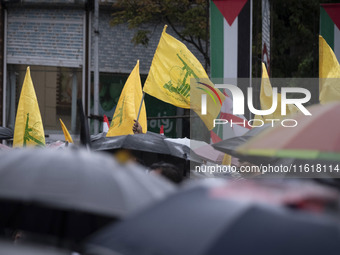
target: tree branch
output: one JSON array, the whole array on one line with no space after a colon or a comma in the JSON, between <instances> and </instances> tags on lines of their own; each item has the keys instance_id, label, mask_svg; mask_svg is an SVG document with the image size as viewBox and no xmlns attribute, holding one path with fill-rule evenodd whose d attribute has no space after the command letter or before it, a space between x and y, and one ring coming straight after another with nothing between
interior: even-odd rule
<instances>
[{"instance_id":1,"label":"tree branch","mask_svg":"<svg viewBox=\"0 0 340 255\"><path fill-rule=\"evenodd\" d=\"M208 54L208 52L205 52L202 46L200 47L194 40L192 36L188 36L190 37L190 40L186 38L177 30L173 24L169 19L167 16L166 19L169 24L169 25L174 31L182 40L187 42L193 45L194 45L194 47L198 49L198 50L203 56L205 60L206 64L206 70L210 65L210 60Z\"/></svg>"}]
</instances>

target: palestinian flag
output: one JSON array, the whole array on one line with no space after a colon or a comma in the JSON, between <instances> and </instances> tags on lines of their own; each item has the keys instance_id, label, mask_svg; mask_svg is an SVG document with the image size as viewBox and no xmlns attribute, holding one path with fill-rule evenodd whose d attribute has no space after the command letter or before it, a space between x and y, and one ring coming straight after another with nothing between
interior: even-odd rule
<instances>
[{"instance_id":1,"label":"palestinian flag","mask_svg":"<svg viewBox=\"0 0 340 255\"><path fill-rule=\"evenodd\" d=\"M245 80L236 80L239 78L250 78L250 72L250 14L251 10L250 1L244 0L212 0L210 3L210 57L211 70L210 74L211 78L226 78L225 82L236 85L242 89L245 93L250 83ZM249 130L250 127L246 127L235 125L231 128L229 124L216 126L211 132L211 139L213 143L222 140L235 136L240 135ZM224 91L226 98L222 106L220 114L218 118L241 123L245 118L242 116L236 116L232 114L232 98Z\"/></svg>"},{"instance_id":2,"label":"palestinian flag","mask_svg":"<svg viewBox=\"0 0 340 255\"><path fill-rule=\"evenodd\" d=\"M244 0L212 0L210 3L210 41L211 63L211 78L250 78L250 58L249 60L250 53L250 1Z\"/></svg>"},{"instance_id":3,"label":"palestinian flag","mask_svg":"<svg viewBox=\"0 0 340 255\"><path fill-rule=\"evenodd\" d=\"M320 35L323 37L334 52L337 58L338 62L340 62L340 7L340 3L336 3L338 4L321 4L320 9Z\"/></svg>"}]
</instances>

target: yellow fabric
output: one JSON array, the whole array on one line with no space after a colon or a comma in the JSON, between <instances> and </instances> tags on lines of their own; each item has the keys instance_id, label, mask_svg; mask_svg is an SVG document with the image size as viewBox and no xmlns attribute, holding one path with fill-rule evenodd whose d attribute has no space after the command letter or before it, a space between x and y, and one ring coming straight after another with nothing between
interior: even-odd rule
<instances>
[{"instance_id":1,"label":"yellow fabric","mask_svg":"<svg viewBox=\"0 0 340 255\"><path fill-rule=\"evenodd\" d=\"M229 156L231 155L225 154L222 161L222 165L231 165L231 158L233 157Z\"/></svg>"},{"instance_id":2,"label":"yellow fabric","mask_svg":"<svg viewBox=\"0 0 340 255\"><path fill-rule=\"evenodd\" d=\"M14 134L13 141L13 147L32 146L41 146L45 145L45 138L43 125L36 95L30 73L30 69L28 66L27 69L20 96L18 106L15 124Z\"/></svg>"},{"instance_id":3,"label":"yellow fabric","mask_svg":"<svg viewBox=\"0 0 340 255\"><path fill-rule=\"evenodd\" d=\"M73 140L66 127L61 119L59 119L61 124L62 130L64 134L65 140L66 141L69 143L73 143Z\"/></svg>"},{"instance_id":4,"label":"yellow fabric","mask_svg":"<svg viewBox=\"0 0 340 255\"><path fill-rule=\"evenodd\" d=\"M261 84L260 99L261 109L264 110L270 109L272 105L273 96L273 92L272 88L266 68L265 64L263 62L262 64L262 75ZM294 113L298 112L298 108L294 105L287 105L286 113L285 117L281 115L281 94L277 92L277 106L275 111L271 114L263 116L262 120L267 119L283 119L287 116ZM256 117L257 119L261 119L261 117L257 116Z\"/></svg>"},{"instance_id":5,"label":"yellow fabric","mask_svg":"<svg viewBox=\"0 0 340 255\"><path fill-rule=\"evenodd\" d=\"M321 104L340 100L340 85L339 81L340 75L340 66L334 53L330 46L327 43L322 36L319 36L319 76L320 80L319 81L319 91L320 89L319 99Z\"/></svg>"},{"instance_id":6,"label":"yellow fabric","mask_svg":"<svg viewBox=\"0 0 340 255\"><path fill-rule=\"evenodd\" d=\"M130 74L126 82L122 91L114 114L111 123L109 130L106 136L115 136L133 134L132 128L137 117L140 105L142 98L142 88L139 71L139 59L136 65ZM145 105L143 100L141 111L139 118L139 122L142 127L143 132L147 132L147 123L146 110Z\"/></svg>"},{"instance_id":7,"label":"yellow fabric","mask_svg":"<svg viewBox=\"0 0 340 255\"><path fill-rule=\"evenodd\" d=\"M266 123L265 120L262 115L255 115L253 119L254 119L254 120L252 125L255 126L261 126L262 124L261 120L265 123Z\"/></svg>"},{"instance_id":8,"label":"yellow fabric","mask_svg":"<svg viewBox=\"0 0 340 255\"><path fill-rule=\"evenodd\" d=\"M224 95L217 89L215 90L213 85L209 79L202 65L197 59L187 48L184 44L166 33L166 26L165 26L155 53L148 76L144 85L144 92L163 101L181 108L193 109L200 117L210 131L213 127L213 121L218 115L221 108L221 104L224 100ZM207 94L207 111L207 115L201 115L201 94ZM202 82L212 87L210 87L197 83L197 81ZM195 97L194 101L190 99ZM206 93L207 90L211 95ZM215 91L220 99L216 96Z\"/></svg>"}]
</instances>

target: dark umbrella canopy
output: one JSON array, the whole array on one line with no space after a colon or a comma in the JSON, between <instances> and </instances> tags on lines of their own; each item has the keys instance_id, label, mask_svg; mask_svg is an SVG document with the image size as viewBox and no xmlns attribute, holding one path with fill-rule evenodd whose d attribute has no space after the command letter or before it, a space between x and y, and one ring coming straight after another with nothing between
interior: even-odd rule
<instances>
[{"instance_id":1,"label":"dark umbrella canopy","mask_svg":"<svg viewBox=\"0 0 340 255\"><path fill-rule=\"evenodd\" d=\"M265 157L259 156L245 155L239 154L236 150L238 147L244 144L261 133L265 130L272 128L270 124L266 124L260 127L255 127L250 130L243 135L230 138L217 143L211 145L217 150L223 152L240 159L240 160L245 161L251 162L258 165L262 164L281 165L279 164L287 165L291 164L293 160L282 160L275 157Z\"/></svg>"},{"instance_id":2,"label":"dark umbrella canopy","mask_svg":"<svg viewBox=\"0 0 340 255\"><path fill-rule=\"evenodd\" d=\"M137 254L142 255L147 254L168 255L189 255L212 254L216 255L251 254L275 255L328 254L338 254L340 247L340 232L339 223L331 219L299 211L294 211L278 206L273 206L263 203L255 203L233 200L221 193L215 187L201 187L199 188L190 188L178 193L138 214L114 226L107 227L92 238L87 248L88 254L122 254L126 255Z\"/></svg>"},{"instance_id":3,"label":"dark umbrella canopy","mask_svg":"<svg viewBox=\"0 0 340 255\"><path fill-rule=\"evenodd\" d=\"M211 145L215 148L215 149L223 152L233 156L241 156L235 151L237 147L245 143L255 136L262 132L266 129L269 128L270 124L266 124L261 127L255 127L251 129L243 135L230 138L217 143Z\"/></svg>"},{"instance_id":4,"label":"dark umbrella canopy","mask_svg":"<svg viewBox=\"0 0 340 255\"><path fill-rule=\"evenodd\" d=\"M5 127L0 127L0 140L5 139L9 139L13 138L13 130L9 128Z\"/></svg>"},{"instance_id":5,"label":"dark umbrella canopy","mask_svg":"<svg viewBox=\"0 0 340 255\"><path fill-rule=\"evenodd\" d=\"M62 250L47 246L40 246L29 244L15 244L7 242L1 241L0 242L0 248L1 254L8 255L70 255L71 253L70 251Z\"/></svg>"},{"instance_id":6,"label":"dark umbrella canopy","mask_svg":"<svg viewBox=\"0 0 340 255\"><path fill-rule=\"evenodd\" d=\"M134 164L121 165L112 158L98 153L72 149L59 150L45 149L19 149L0 154L0 227L19 229L52 235L67 239L80 240L85 236L112 220L121 218L150 204L174 191L173 185L157 176L147 175L144 169Z\"/></svg>"},{"instance_id":7,"label":"dark umbrella canopy","mask_svg":"<svg viewBox=\"0 0 340 255\"><path fill-rule=\"evenodd\" d=\"M193 160L190 156L192 152L189 147L181 144L174 143L170 141L166 140L164 136L152 132L149 132L142 134L126 135L122 136L106 137L102 137L98 139L92 141L92 149L100 151L108 150L125 149L143 152L156 154L165 155L186 160Z\"/></svg>"}]
</instances>

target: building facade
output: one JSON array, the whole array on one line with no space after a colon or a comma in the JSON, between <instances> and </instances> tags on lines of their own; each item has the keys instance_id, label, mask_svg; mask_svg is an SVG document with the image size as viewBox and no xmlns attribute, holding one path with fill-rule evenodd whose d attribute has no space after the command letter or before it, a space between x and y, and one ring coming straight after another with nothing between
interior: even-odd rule
<instances>
[{"instance_id":1,"label":"building facade","mask_svg":"<svg viewBox=\"0 0 340 255\"><path fill-rule=\"evenodd\" d=\"M134 45L131 41L134 31L128 29L126 24L110 27L110 20L112 12L112 1L99 0L99 21L98 32L94 28L94 0L19 0L9 1L3 0L1 4L0 29L3 49L0 64L1 96L1 118L2 126L14 128L16 111L21 89L27 66L30 66L32 79L36 92L46 135L62 134L59 119L63 121L72 134L77 134L79 129L76 100L81 99L86 113L89 118L90 128L93 132L94 119L92 119L94 106L93 94L94 88L94 71L99 70L99 98L98 115L112 117L121 91L128 76L139 59L140 63L140 72L143 83L148 73L164 24L151 27L154 31L147 47L140 45ZM152 97L147 95L145 99L148 118L148 130L159 133L160 125L164 126L165 134L171 137L180 137L182 133L181 119L169 118L165 117L182 114L183 110L162 102ZM98 35L98 51L95 50L94 38ZM98 52L98 63L96 67L95 52ZM196 56L200 58L199 53L191 49ZM168 28L169 34L175 34Z\"/></svg>"}]
</instances>

